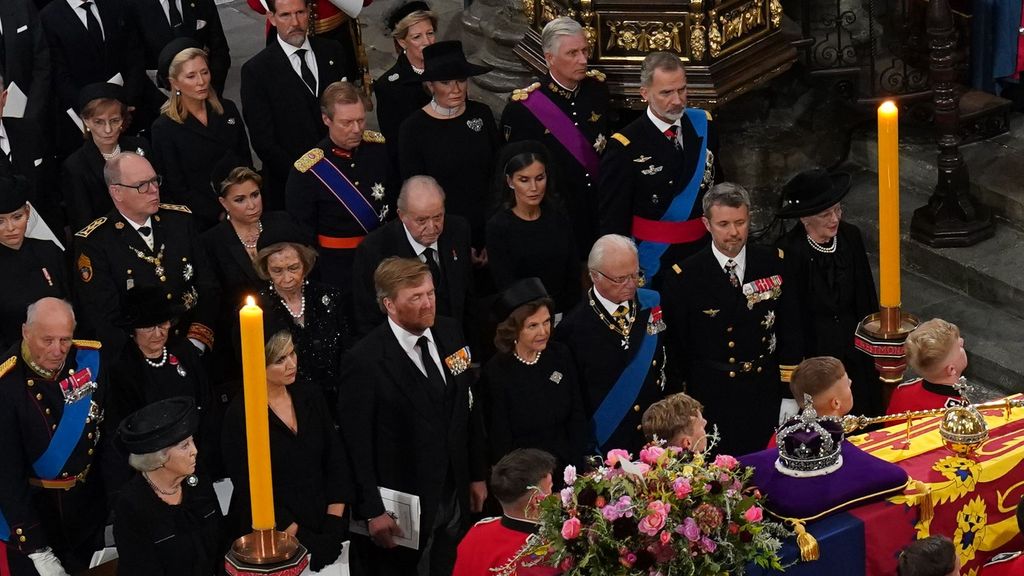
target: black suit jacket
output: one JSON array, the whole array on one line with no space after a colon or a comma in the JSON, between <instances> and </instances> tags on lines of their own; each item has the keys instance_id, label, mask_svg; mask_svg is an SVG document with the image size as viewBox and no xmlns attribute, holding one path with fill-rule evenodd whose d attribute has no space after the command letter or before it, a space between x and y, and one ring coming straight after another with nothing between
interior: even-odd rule
<instances>
[{"instance_id":1,"label":"black suit jacket","mask_svg":"<svg viewBox=\"0 0 1024 576\"><path fill-rule=\"evenodd\" d=\"M202 44L207 51L213 84L219 95L223 93L226 78L231 62L229 48L218 12L213 0L181 0L182 24L176 28L172 28L159 0L134 0L128 7L128 17L131 24L138 32L144 53L144 65L147 70L157 70L159 53L170 41L177 37L192 37Z\"/></svg>"},{"instance_id":2,"label":"black suit jacket","mask_svg":"<svg viewBox=\"0 0 1024 576\"><path fill-rule=\"evenodd\" d=\"M64 223L60 207L59 191L56 186L56 168L46 146L43 133L36 121L25 118L4 118L2 122L8 136L11 153L10 160L0 155L0 172L6 171L24 176L30 184L29 199L53 231L58 234Z\"/></svg>"},{"instance_id":3,"label":"black suit jacket","mask_svg":"<svg viewBox=\"0 0 1024 576\"><path fill-rule=\"evenodd\" d=\"M223 114L217 114L207 105L207 125L203 124L190 115L181 125L162 114L154 123L152 130L153 165L164 178L161 194L164 201L188 205L193 212L199 230L203 231L210 228L218 222L223 211L212 184L213 174L222 167L252 166L252 160L244 123L234 103L222 98Z\"/></svg>"},{"instance_id":4,"label":"black suit jacket","mask_svg":"<svg viewBox=\"0 0 1024 576\"><path fill-rule=\"evenodd\" d=\"M276 38L272 38L266 48L243 65L241 73L241 101L245 119L250 132L253 148L263 163L265 182L265 202L271 200L269 208L282 209L286 181L293 162L326 135L327 129L323 122L319 104L319 97L329 84L341 80L345 75L352 57L341 44L330 40L313 37L309 41L318 66L318 92L315 96L296 73Z\"/></svg>"},{"instance_id":5,"label":"black suit jacket","mask_svg":"<svg viewBox=\"0 0 1024 576\"><path fill-rule=\"evenodd\" d=\"M113 203L103 177L104 159L91 138L84 142L78 150L66 158L62 166L60 191L62 195L69 226L72 231L80 230L94 220L113 209ZM150 144L144 139L139 137L121 136L118 143L122 151L132 151L144 156L149 156Z\"/></svg>"},{"instance_id":6,"label":"black suit jacket","mask_svg":"<svg viewBox=\"0 0 1024 576\"><path fill-rule=\"evenodd\" d=\"M486 458L479 407L471 406L472 371L466 370L456 375L445 365L444 372L449 398L444 400L432 393L427 379L401 347L388 322L384 322L351 349L342 362L338 411L344 441L355 467L356 497L354 513L359 518L373 518L385 512L377 487L384 487L419 495L421 503L421 550L430 535L447 474L450 468L456 495L464 511L469 511L468 488L470 482L484 480ZM455 320L438 316L431 331L442 361L466 345ZM446 414L445 401L450 412Z\"/></svg>"},{"instance_id":7,"label":"black suit jacket","mask_svg":"<svg viewBox=\"0 0 1024 576\"><path fill-rule=\"evenodd\" d=\"M39 120L43 115L49 102L51 78L51 66L49 50L43 31L35 4L28 0L8 0L0 4L0 21L3 27L3 48L5 57L2 71L5 84L16 83L28 98L24 117Z\"/></svg>"},{"instance_id":8,"label":"black suit jacket","mask_svg":"<svg viewBox=\"0 0 1024 576\"><path fill-rule=\"evenodd\" d=\"M407 238L404 225L399 218L368 234L355 252L352 274L353 285L352 290L356 332L356 336L363 336L384 321L385 317L377 305L373 277L374 272L381 261L390 256L409 258L417 257ZM441 287L435 286L438 295L436 302L438 314L454 318L465 327L468 314L472 312L473 287L470 254L470 232L468 222L460 216L448 214L445 218L444 229L438 240L438 253L441 259L440 268L445 281Z\"/></svg>"}]
</instances>

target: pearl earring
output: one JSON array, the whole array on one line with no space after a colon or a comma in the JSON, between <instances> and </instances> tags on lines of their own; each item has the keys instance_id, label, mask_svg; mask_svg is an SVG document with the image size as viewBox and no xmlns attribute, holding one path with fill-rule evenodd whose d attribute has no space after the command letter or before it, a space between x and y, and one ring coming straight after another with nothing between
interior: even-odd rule
<instances>
[{"instance_id":1,"label":"pearl earring","mask_svg":"<svg viewBox=\"0 0 1024 576\"><path fill-rule=\"evenodd\" d=\"M181 95L181 91L179 90L175 90L175 95L180 97Z\"/></svg>"}]
</instances>

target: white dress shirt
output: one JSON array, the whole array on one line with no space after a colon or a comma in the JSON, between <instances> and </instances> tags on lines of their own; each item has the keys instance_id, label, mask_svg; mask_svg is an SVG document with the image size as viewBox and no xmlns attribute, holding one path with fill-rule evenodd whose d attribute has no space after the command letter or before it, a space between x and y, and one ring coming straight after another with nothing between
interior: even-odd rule
<instances>
[{"instance_id":1,"label":"white dress shirt","mask_svg":"<svg viewBox=\"0 0 1024 576\"><path fill-rule=\"evenodd\" d=\"M413 334L397 324L389 316L388 321L389 325L399 344L423 375L427 376L422 360L420 349L417 345L417 342L421 336L426 336L429 342L428 347L431 358L435 363L442 377L446 380L446 376L433 335L429 328L420 335Z\"/></svg>"},{"instance_id":2,"label":"white dress shirt","mask_svg":"<svg viewBox=\"0 0 1024 576\"><path fill-rule=\"evenodd\" d=\"M295 73L301 78L301 70L299 56L295 53L301 49L307 50L305 54L305 61L312 73L316 83L314 90L314 94L319 94L319 78L318 69L315 57L308 38L306 38L301 46L296 47L286 42L278 35L276 38L281 47L284 51Z\"/></svg>"},{"instance_id":3,"label":"white dress shirt","mask_svg":"<svg viewBox=\"0 0 1024 576\"><path fill-rule=\"evenodd\" d=\"M67 1L73 12L78 18L86 29L88 29L86 16L81 7L83 0L67 0ZM101 18L96 5L95 0L89 0L93 2L89 8L99 24L103 38L105 39L105 32Z\"/></svg>"},{"instance_id":4,"label":"white dress shirt","mask_svg":"<svg viewBox=\"0 0 1024 576\"><path fill-rule=\"evenodd\" d=\"M423 252L428 248L432 248L434 250L435 258L435 262L440 267L440 255L437 241L433 242L431 245L427 246L421 244L415 240L407 228L403 224L403 229L410 244L420 261L426 263L426 257Z\"/></svg>"},{"instance_id":5,"label":"white dress shirt","mask_svg":"<svg viewBox=\"0 0 1024 576\"><path fill-rule=\"evenodd\" d=\"M613 302L604 297L595 287L593 291L596 299L603 307L609 315L613 315L620 305L623 305L627 307L627 313L629 306L632 304L628 301L617 303Z\"/></svg>"},{"instance_id":6,"label":"white dress shirt","mask_svg":"<svg viewBox=\"0 0 1024 576\"><path fill-rule=\"evenodd\" d=\"M741 285L744 283L745 262L746 254L746 246L744 246L738 254L732 259L736 264L735 272ZM717 248L712 241L711 249L713 254L718 262L720 267L724 273L726 273L725 266L730 258L717 249Z\"/></svg>"},{"instance_id":7,"label":"white dress shirt","mask_svg":"<svg viewBox=\"0 0 1024 576\"><path fill-rule=\"evenodd\" d=\"M169 0L159 0L160 5L167 19L169 25L173 26L170 15L169 8ZM175 5L178 10L179 15L183 17L182 6L181 0L176 0Z\"/></svg>"},{"instance_id":8,"label":"white dress shirt","mask_svg":"<svg viewBox=\"0 0 1024 576\"><path fill-rule=\"evenodd\" d=\"M136 224L133 220L122 214L128 223L139 235L146 243L150 250L154 250L154 232L152 229L152 221L151 217L147 217L146 221L141 224ZM145 226L150 228L150 235L147 237L140 233L139 229ZM131 193L135 193L134 189Z\"/></svg>"}]
</instances>

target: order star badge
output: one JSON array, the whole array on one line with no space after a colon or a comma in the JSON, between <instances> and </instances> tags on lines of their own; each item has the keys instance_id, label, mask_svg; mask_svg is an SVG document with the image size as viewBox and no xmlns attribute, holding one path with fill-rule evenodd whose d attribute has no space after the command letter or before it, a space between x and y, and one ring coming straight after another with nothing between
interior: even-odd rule
<instances>
[{"instance_id":1,"label":"order star badge","mask_svg":"<svg viewBox=\"0 0 1024 576\"><path fill-rule=\"evenodd\" d=\"M772 311L767 312L764 318L764 320L760 323L765 327L766 331L771 329L775 322L775 310L770 310Z\"/></svg>"},{"instance_id":2,"label":"order star badge","mask_svg":"<svg viewBox=\"0 0 1024 576\"><path fill-rule=\"evenodd\" d=\"M383 199L384 195L384 186L380 183L376 183L371 188L372 192L371 194L374 199L379 201Z\"/></svg>"},{"instance_id":3,"label":"order star badge","mask_svg":"<svg viewBox=\"0 0 1024 576\"><path fill-rule=\"evenodd\" d=\"M602 134L598 134L593 146L598 153L601 153L604 149L607 142L606 137Z\"/></svg>"}]
</instances>

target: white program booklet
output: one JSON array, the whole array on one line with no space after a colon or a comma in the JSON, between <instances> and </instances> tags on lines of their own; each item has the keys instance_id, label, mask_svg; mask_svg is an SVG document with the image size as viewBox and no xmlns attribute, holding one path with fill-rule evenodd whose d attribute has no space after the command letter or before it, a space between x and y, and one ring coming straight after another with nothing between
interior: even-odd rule
<instances>
[{"instance_id":1,"label":"white program booklet","mask_svg":"<svg viewBox=\"0 0 1024 576\"><path fill-rule=\"evenodd\" d=\"M415 550L419 550L420 530L420 500L418 495L401 492L383 487L378 487L385 510L393 516L402 532L402 536L394 538L396 544ZM366 521L352 521L350 528L351 532L364 535L369 535Z\"/></svg>"}]
</instances>

